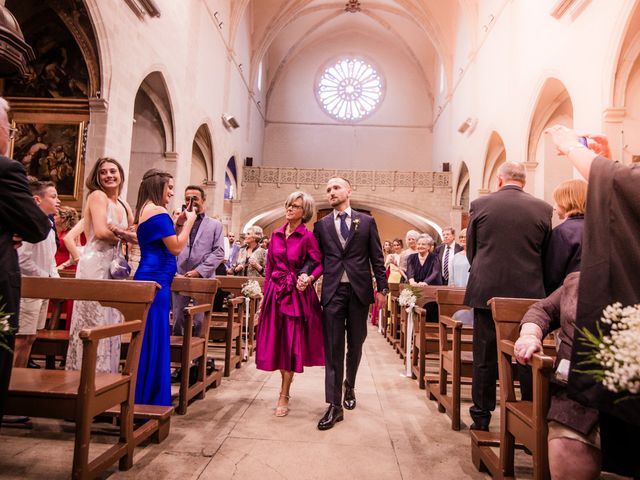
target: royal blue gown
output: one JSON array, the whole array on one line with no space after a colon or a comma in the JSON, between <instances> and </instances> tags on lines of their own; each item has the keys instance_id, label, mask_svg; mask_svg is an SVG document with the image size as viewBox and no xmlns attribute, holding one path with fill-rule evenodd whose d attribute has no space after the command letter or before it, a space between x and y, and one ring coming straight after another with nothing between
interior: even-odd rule
<instances>
[{"instance_id":1,"label":"royal blue gown","mask_svg":"<svg viewBox=\"0 0 640 480\"><path fill-rule=\"evenodd\" d=\"M151 217L138 226L137 234L141 255L139 266L134 276L135 280L155 281L161 286L148 312L139 364L135 396L135 404L160 405L171 406L170 361L170 334L169 321L171 284L176 273L176 257L169 252L162 239L175 234L173 223L169 215L164 212Z\"/></svg>"}]
</instances>

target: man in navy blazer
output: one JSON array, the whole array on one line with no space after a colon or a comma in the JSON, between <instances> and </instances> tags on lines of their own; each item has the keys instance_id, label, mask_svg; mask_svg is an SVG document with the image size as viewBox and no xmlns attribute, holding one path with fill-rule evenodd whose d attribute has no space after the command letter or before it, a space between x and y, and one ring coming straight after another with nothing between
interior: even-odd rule
<instances>
[{"instance_id":1,"label":"man in navy blazer","mask_svg":"<svg viewBox=\"0 0 640 480\"><path fill-rule=\"evenodd\" d=\"M436 248L435 252L440 261L441 269L442 285L448 285L449 275L452 269L454 255L462 250L462 246L455 242L455 231L453 227L445 227L442 231L443 243ZM445 265L445 257L447 261L446 268Z\"/></svg>"},{"instance_id":2,"label":"man in navy blazer","mask_svg":"<svg viewBox=\"0 0 640 480\"><path fill-rule=\"evenodd\" d=\"M325 359L325 397L329 407L317 426L321 430L331 429L338 421L343 420L343 408L352 409L356 407L355 388L356 376L362 353L362 348L367 332L367 319L369 306L374 300L372 270L376 280L377 290L375 301L381 308L386 302L388 288L381 245L375 220L371 216L352 210L350 204L351 186L347 179L336 177L328 181L326 191L328 201L335 210L314 225L314 234L318 240L323 256L324 269L321 301L323 308ZM346 379L344 383L344 402L342 396L345 358L345 331L346 335Z\"/></svg>"},{"instance_id":3,"label":"man in navy blazer","mask_svg":"<svg viewBox=\"0 0 640 480\"><path fill-rule=\"evenodd\" d=\"M206 215L204 207L206 196L202 187L191 185L185 189L185 205L192 201L193 209L197 214L197 218L191 231L188 243L177 258L177 274L191 278L215 278L215 271L224 260L224 241L222 223ZM172 334L182 336L184 333L184 308L188 305L190 298L173 293L172 298L174 325ZM194 325L197 334L203 321L203 314L199 314L194 317ZM183 221L181 216L177 218L177 226Z\"/></svg>"}]
</instances>

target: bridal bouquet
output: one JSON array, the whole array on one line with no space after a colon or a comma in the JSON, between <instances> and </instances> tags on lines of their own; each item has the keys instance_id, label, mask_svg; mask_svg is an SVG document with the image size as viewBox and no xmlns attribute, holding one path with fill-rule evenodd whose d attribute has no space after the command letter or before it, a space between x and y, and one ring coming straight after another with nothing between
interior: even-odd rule
<instances>
[{"instance_id":1,"label":"bridal bouquet","mask_svg":"<svg viewBox=\"0 0 640 480\"><path fill-rule=\"evenodd\" d=\"M10 315L4 311L5 306L3 304L0 308L0 347L10 352L12 351L8 344L8 338L12 333L14 329L10 323Z\"/></svg>"},{"instance_id":2,"label":"bridal bouquet","mask_svg":"<svg viewBox=\"0 0 640 480\"><path fill-rule=\"evenodd\" d=\"M259 283L255 280L248 280L242 287L241 292L243 296L252 298L253 297L262 297L262 291Z\"/></svg>"},{"instance_id":3,"label":"bridal bouquet","mask_svg":"<svg viewBox=\"0 0 640 480\"><path fill-rule=\"evenodd\" d=\"M609 335L604 335L599 325L596 324L597 330L595 334L585 328L579 330L586 344L590 346L590 351L584 353L585 358L579 365L593 365L597 367L581 372L591 374L609 390L613 392L628 392L635 395L640 394L640 304L624 307L618 302L603 309L602 323L610 326Z\"/></svg>"},{"instance_id":4,"label":"bridal bouquet","mask_svg":"<svg viewBox=\"0 0 640 480\"><path fill-rule=\"evenodd\" d=\"M398 300L399 305L406 308L407 312L410 312L415 306L417 301L419 290L412 287L405 287L400 293Z\"/></svg>"}]
</instances>

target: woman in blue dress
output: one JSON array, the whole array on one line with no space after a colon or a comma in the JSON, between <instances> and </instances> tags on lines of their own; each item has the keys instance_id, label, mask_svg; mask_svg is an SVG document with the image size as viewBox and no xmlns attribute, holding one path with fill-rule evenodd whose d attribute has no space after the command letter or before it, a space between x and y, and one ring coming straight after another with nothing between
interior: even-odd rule
<instances>
[{"instance_id":1,"label":"woman in blue dress","mask_svg":"<svg viewBox=\"0 0 640 480\"><path fill-rule=\"evenodd\" d=\"M145 173L139 190L134 223L138 225L137 233L141 256L139 266L134 276L135 280L155 281L161 286L148 312L138 370L135 397L135 404L160 405L171 406L170 371L170 330L169 321L171 284L176 273L176 256L180 253L187 243L196 215L194 211L184 211L176 221L177 233L166 207L173 196L174 183L171 174L157 169L151 169Z\"/></svg>"}]
</instances>

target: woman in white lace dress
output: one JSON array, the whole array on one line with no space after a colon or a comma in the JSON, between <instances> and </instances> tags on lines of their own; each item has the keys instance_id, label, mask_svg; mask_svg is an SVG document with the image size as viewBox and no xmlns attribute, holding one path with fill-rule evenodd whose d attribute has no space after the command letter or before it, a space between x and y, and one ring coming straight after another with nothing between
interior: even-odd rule
<instances>
[{"instance_id":1,"label":"woman in white lace dress","mask_svg":"<svg viewBox=\"0 0 640 480\"><path fill-rule=\"evenodd\" d=\"M98 160L87 179L86 186L89 192L84 212L84 225L87 241L77 267L76 278L83 279L109 279L109 266L114 256L118 240L135 241L135 234L127 230L133 223L133 216L129 205L119 197L124 181L124 172L122 167L116 160L105 157ZM116 324L122 322L122 314L116 309L101 306L98 302L88 301L77 301L74 305L70 328L69 345L66 361L66 370L80 370L82 363L82 342L79 337L80 330ZM97 356L97 372L118 372L120 354L120 337L113 337L99 341Z\"/></svg>"}]
</instances>

